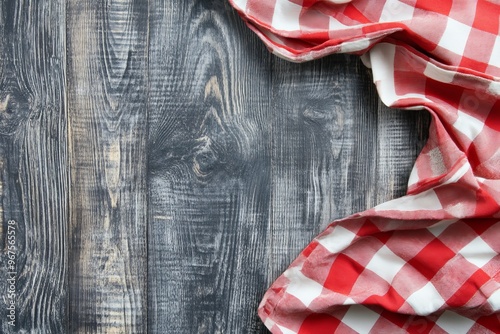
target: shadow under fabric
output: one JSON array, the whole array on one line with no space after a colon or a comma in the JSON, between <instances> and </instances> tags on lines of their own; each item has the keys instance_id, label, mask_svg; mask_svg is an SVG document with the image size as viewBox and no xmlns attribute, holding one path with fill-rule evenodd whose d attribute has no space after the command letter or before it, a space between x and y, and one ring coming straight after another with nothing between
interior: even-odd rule
<instances>
[{"instance_id":1,"label":"shadow under fabric","mask_svg":"<svg viewBox=\"0 0 500 334\"><path fill-rule=\"evenodd\" d=\"M310 243L265 294L257 312L272 333L447 333L500 333L500 38L499 34L500 0L346 0L335 1L295 0L230 0L237 11L274 54L289 60L299 62L318 58L334 53L351 53L360 55L365 65L372 68L373 76L380 98L388 106L405 109L427 109L432 117L428 142L415 162L409 181L407 195L334 222Z\"/></svg>"}]
</instances>

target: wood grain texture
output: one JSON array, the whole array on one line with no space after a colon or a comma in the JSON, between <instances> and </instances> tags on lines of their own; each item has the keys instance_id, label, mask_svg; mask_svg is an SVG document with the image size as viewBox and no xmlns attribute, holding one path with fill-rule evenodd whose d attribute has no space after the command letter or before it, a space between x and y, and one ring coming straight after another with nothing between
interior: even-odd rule
<instances>
[{"instance_id":1,"label":"wood grain texture","mask_svg":"<svg viewBox=\"0 0 500 334\"><path fill-rule=\"evenodd\" d=\"M1 241L0 274L1 308L0 333L52 332L61 334L66 326L67 284L68 259L67 254L68 180L65 82L66 70L65 43L65 6L63 1L54 0L49 2L31 1L13 1L7 0L0 3L0 199ZM8 240L15 240L15 275L8 274ZM9 324L7 316L7 305L12 299L15 303L15 327ZM15 277L15 298L7 298L7 279ZM15 221L14 227L15 239L7 239L9 219Z\"/></svg>"},{"instance_id":2,"label":"wood grain texture","mask_svg":"<svg viewBox=\"0 0 500 334\"><path fill-rule=\"evenodd\" d=\"M149 250L149 328L152 333L233 333L262 331L263 325L257 320L256 309L266 283L265 276L267 257L264 245L268 229L270 208L270 155L268 122L272 111L269 107L271 57L225 2L204 0L175 3L152 0L150 11L150 83L149 190L150 207Z\"/></svg>"},{"instance_id":3,"label":"wood grain texture","mask_svg":"<svg viewBox=\"0 0 500 334\"><path fill-rule=\"evenodd\" d=\"M146 212L146 167L147 107L147 36L148 20L147 3L139 0L112 1L102 0L68 1L68 99L70 140L71 184L70 298L69 313L70 331L82 333L141 333L147 331L146 288L147 283Z\"/></svg>"},{"instance_id":4,"label":"wood grain texture","mask_svg":"<svg viewBox=\"0 0 500 334\"><path fill-rule=\"evenodd\" d=\"M374 206L392 199L403 196L406 192L406 188L410 173L417 156L425 144L428 137L428 130L430 122L430 115L425 111L420 111L398 110L388 108L379 101L376 124L377 124L376 150L377 154L376 166L376 177L374 185L374 196L370 206Z\"/></svg>"},{"instance_id":5,"label":"wood grain texture","mask_svg":"<svg viewBox=\"0 0 500 334\"><path fill-rule=\"evenodd\" d=\"M376 104L375 96L365 70L357 59L351 56L337 55L305 64L294 64L278 60L273 79L272 162L272 214L271 229L268 240L268 253L272 261L268 271L269 284L282 273L303 248L333 219L342 217L366 205L366 194L362 187L373 167L374 150L370 146L376 130L372 121ZM361 184L351 184L357 181Z\"/></svg>"},{"instance_id":6,"label":"wood grain texture","mask_svg":"<svg viewBox=\"0 0 500 334\"><path fill-rule=\"evenodd\" d=\"M408 178L414 161L424 144L429 122L428 114L422 112L395 110L383 106L377 96L376 88L371 81L370 71L364 67L357 57L345 55L335 55L309 63L294 64L278 60L276 68L272 75L273 83L272 159L272 181L271 202L272 214L271 229L267 242L271 264L267 271L270 284L281 274L307 244L332 221L370 208L391 199L404 195Z\"/></svg>"}]
</instances>

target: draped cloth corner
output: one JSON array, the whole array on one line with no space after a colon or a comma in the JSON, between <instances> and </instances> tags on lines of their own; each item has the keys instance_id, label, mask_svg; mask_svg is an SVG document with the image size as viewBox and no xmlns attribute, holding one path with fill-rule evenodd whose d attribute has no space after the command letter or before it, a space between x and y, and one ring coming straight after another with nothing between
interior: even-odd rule
<instances>
[{"instance_id":1,"label":"draped cloth corner","mask_svg":"<svg viewBox=\"0 0 500 334\"><path fill-rule=\"evenodd\" d=\"M500 331L500 26L500 0L463 1L459 0L328 0L229 0L245 21L274 54L294 62L307 61L335 53L360 54L365 65L372 68L374 82L381 99L387 106L404 109L426 108L432 117L428 141L415 163L409 181L407 195L332 223L304 249L298 257L267 291L258 309L259 315L271 332L288 334L323 333L495 333Z\"/></svg>"}]
</instances>

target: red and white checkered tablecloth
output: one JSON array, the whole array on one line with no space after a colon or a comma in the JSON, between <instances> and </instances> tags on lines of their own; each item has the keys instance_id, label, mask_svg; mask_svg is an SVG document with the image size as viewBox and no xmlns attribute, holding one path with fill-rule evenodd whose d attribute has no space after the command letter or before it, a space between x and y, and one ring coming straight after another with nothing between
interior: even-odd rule
<instances>
[{"instance_id":1,"label":"red and white checkered tablecloth","mask_svg":"<svg viewBox=\"0 0 500 334\"><path fill-rule=\"evenodd\" d=\"M230 0L251 29L257 33L274 54L292 61L305 61L336 53L360 54L365 65L372 68L373 76L381 100L389 106L406 109L426 108L432 116L428 142L417 159L410 177L407 195L371 209L334 222L305 248L299 256L268 290L259 307L259 315L271 332L284 334L363 333L500 333L500 14L500 0Z\"/></svg>"}]
</instances>

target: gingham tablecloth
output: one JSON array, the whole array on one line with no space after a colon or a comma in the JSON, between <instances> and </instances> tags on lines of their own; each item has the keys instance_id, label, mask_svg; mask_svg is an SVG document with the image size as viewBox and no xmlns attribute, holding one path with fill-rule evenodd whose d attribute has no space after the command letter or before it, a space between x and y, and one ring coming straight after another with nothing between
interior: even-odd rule
<instances>
[{"instance_id":1,"label":"gingham tablecloth","mask_svg":"<svg viewBox=\"0 0 500 334\"><path fill-rule=\"evenodd\" d=\"M407 195L368 210L334 222L308 245L299 256L268 290L259 307L259 315L271 332L288 334L359 333L500 333L500 38L499 34L500 0L343 0L337 1L293 0L232 0L232 4L274 54L292 61L305 61L336 53L352 53L361 55L364 64L372 69L374 81L381 99L388 106L406 109L426 108L432 116L428 142L417 159L409 180Z\"/></svg>"}]
</instances>

